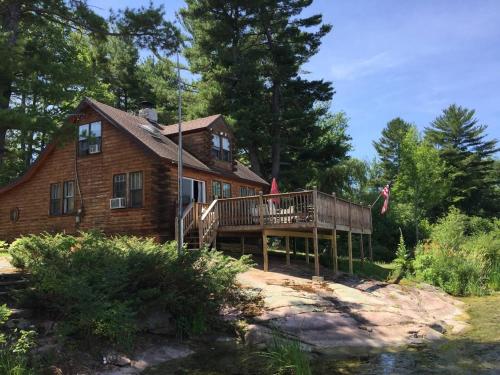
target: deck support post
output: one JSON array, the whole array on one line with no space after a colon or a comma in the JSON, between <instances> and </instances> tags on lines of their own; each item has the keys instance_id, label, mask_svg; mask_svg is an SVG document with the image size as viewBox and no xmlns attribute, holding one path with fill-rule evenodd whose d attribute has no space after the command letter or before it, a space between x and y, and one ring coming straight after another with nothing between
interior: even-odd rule
<instances>
[{"instance_id":1,"label":"deck support post","mask_svg":"<svg viewBox=\"0 0 500 375\"><path fill-rule=\"evenodd\" d=\"M268 261L268 241L267 234L265 230L263 230L262 234L262 238L263 244L262 242L263 252L263 264L264 272L268 272L269 265Z\"/></svg>"},{"instance_id":2,"label":"deck support post","mask_svg":"<svg viewBox=\"0 0 500 375\"><path fill-rule=\"evenodd\" d=\"M245 253L245 237L243 236L241 236L241 247L242 255L246 254Z\"/></svg>"},{"instance_id":3,"label":"deck support post","mask_svg":"<svg viewBox=\"0 0 500 375\"><path fill-rule=\"evenodd\" d=\"M290 265L290 237L288 236L285 237L286 251L286 265Z\"/></svg>"},{"instance_id":4,"label":"deck support post","mask_svg":"<svg viewBox=\"0 0 500 375\"><path fill-rule=\"evenodd\" d=\"M314 256L315 274L316 276L320 276L319 262L318 240L318 236L317 227L314 227L313 230L313 238Z\"/></svg>"},{"instance_id":5,"label":"deck support post","mask_svg":"<svg viewBox=\"0 0 500 375\"><path fill-rule=\"evenodd\" d=\"M351 202L349 202L349 212L348 210L349 216L349 222L348 241L348 247L349 267L349 274L353 275L353 263L352 244L352 219L351 206Z\"/></svg>"},{"instance_id":6,"label":"deck support post","mask_svg":"<svg viewBox=\"0 0 500 375\"><path fill-rule=\"evenodd\" d=\"M349 274L353 275L353 262L352 243L352 233L350 229L348 232L348 248L349 266Z\"/></svg>"},{"instance_id":7,"label":"deck support post","mask_svg":"<svg viewBox=\"0 0 500 375\"><path fill-rule=\"evenodd\" d=\"M306 259L306 263L309 264L309 238L305 237L307 238L304 238L305 247Z\"/></svg>"},{"instance_id":8,"label":"deck support post","mask_svg":"<svg viewBox=\"0 0 500 375\"><path fill-rule=\"evenodd\" d=\"M320 275L319 266L319 260L318 237L318 193L317 188L318 187L314 186L313 191L313 197L314 217L313 240L314 257L315 271L315 275L318 276Z\"/></svg>"},{"instance_id":9,"label":"deck support post","mask_svg":"<svg viewBox=\"0 0 500 375\"><path fill-rule=\"evenodd\" d=\"M365 257L364 250L364 246L363 233L361 233L360 236L360 250L361 264L365 263L364 262Z\"/></svg>"},{"instance_id":10,"label":"deck support post","mask_svg":"<svg viewBox=\"0 0 500 375\"><path fill-rule=\"evenodd\" d=\"M338 262L337 241L337 237L336 216L336 208L337 202L336 193L332 191L332 195L334 199L333 202L333 208L332 219L333 223L332 238L332 257L333 269L335 276L338 272Z\"/></svg>"},{"instance_id":11,"label":"deck support post","mask_svg":"<svg viewBox=\"0 0 500 375\"><path fill-rule=\"evenodd\" d=\"M369 205L370 213L370 218L369 216L370 222L370 233L368 237L369 243L368 241L369 251L369 257L371 262L373 262L372 242L371 233L373 232L372 217L372 207L373 206Z\"/></svg>"},{"instance_id":12,"label":"deck support post","mask_svg":"<svg viewBox=\"0 0 500 375\"><path fill-rule=\"evenodd\" d=\"M373 254L372 247L371 234L369 234L368 237L369 254L370 261L373 262Z\"/></svg>"},{"instance_id":13,"label":"deck support post","mask_svg":"<svg viewBox=\"0 0 500 375\"><path fill-rule=\"evenodd\" d=\"M332 231L332 256L333 268L334 274L337 274L338 272L338 262L337 243L337 232L335 227Z\"/></svg>"},{"instance_id":14,"label":"deck support post","mask_svg":"<svg viewBox=\"0 0 500 375\"><path fill-rule=\"evenodd\" d=\"M293 237L293 256L295 260L297 257L297 237Z\"/></svg>"}]
</instances>

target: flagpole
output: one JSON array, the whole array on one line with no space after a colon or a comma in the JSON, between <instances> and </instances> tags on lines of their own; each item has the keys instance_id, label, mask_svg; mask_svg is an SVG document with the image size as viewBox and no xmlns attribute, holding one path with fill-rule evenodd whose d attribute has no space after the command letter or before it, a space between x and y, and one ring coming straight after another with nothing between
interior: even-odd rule
<instances>
[{"instance_id":1,"label":"flagpole","mask_svg":"<svg viewBox=\"0 0 500 375\"><path fill-rule=\"evenodd\" d=\"M183 173L182 142L182 91L180 71L179 53L179 49L177 49L177 68L178 90L178 198L177 229L178 231L177 236L178 254L181 254L183 251L183 230L182 219L183 211L182 196L183 182L182 177Z\"/></svg>"}]
</instances>

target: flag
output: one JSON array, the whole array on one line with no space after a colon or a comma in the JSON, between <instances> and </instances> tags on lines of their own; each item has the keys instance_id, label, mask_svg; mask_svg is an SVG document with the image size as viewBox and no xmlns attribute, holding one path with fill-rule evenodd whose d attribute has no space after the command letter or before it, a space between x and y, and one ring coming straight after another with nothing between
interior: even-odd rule
<instances>
[{"instance_id":1,"label":"flag","mask_svg":"<svg viewBox=\"0 0 500 375\"><path fill-rule=\"evenodd\" d=\"M381 193L384 199L384 202L381 210L381 214L385 214L387 212L389 203L390 191L390 183L384 187L384 188Z\"/></svg>"},{"instance_id":2,"label":"flag","mask_svg":"<svg viewBox=\"0 0 500 375\"><path fill-rule=\"evenodd\" d=\"M271 190L270 193L273 194L279 194L280 192L278 186L278 184L276 178L273 178L271 186ZM274 198L270 200L276 205L278 205L280 201L279 198Z\"/></svg>"}]
</instances>

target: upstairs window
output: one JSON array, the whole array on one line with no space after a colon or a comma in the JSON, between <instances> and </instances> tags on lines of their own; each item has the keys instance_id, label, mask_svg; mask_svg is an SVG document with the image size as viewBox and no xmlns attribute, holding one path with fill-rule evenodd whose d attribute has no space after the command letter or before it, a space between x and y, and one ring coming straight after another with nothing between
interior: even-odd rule
<instances>
[{"instance_id":1,"label":"upstairs window","mask_svg":"<svg viewBox=\"0 0 500 375\"><path fill-rule=\"evenodd\" d=\"M49 209L50 215L54 216L61 215L61 184L59 183L55 183L50 185L50 207Z\"/></svg>"},{"instance_id":2,"label":"upstairs window","mask_svg":"<svg viewBox=\"0 0 500 375\"><path fill-rule=\"evenodd\" d=\"M143 203L143 172L134 172L129 174L129 198L130 202L129 206L132 208L137 208L142 207Z\"/></svg>"},{"instance_id":3,"label":"upstairs window","mask_svg":"<svg viewBox=\"0 0 500 375\"><path fill-rule=\"evenodd\" d=\"M79 128L78 135L79 155L82 156L99 153L101 152L101 141L102 135L101 122L93 122L89 124L80 125Z\"/></svg>"},{"instance_id":4,"label":"upstairs window","mask_svg":"<svg viewBox=\"0 0 500 375\"><path fill-rule=\"evenodd\" d=\"M231 157L230 144L229 139L225 137L222 137L222 160L227 161L231 161Z\"/></svg>"},{"instance_id":5,"label":"upstairs window","mask_svg":"<svg viewBox=\"0 0 500 375\"><path fill-rule=\"evenodd\" d=\"M222 196L224 198L231 198L231 184L227 183L223 183Z\"/></svg>"},{"instance_id":6,"label":"upstairs window","mask_svg":"<svg viewBox=\"0 0 500 375\"><path fill-rule=\"evenodd\" d=\"M215 201L215 199L220 199L222 196L222 189L221 182L217 181L213 181L212 184L212 197Z\"/></svg>"},{"instance_id":7,"label":"upstairs window","mask_svg":"<svg viewBox=\"0 0 500 375\"><path fill-rule=\"evenodd\" d=\"M74 181L65 181L63 185L63 214L67 214L75 212L74 211Z\"/></svg>"},{"instance_id":8,"label":"upstairs window","mask_svg":"<svg viewBox=\"0 0 500 375\"><path fill-rule=\"evenodd\" d=\"M231 161L231 151L230 142L229 138L217 134L213 134L212 139L212 156L217 159L225 161Z\"/></svg>"},{"instance_id":9,"label":"upstairs window","mask_svg":"<svg viewBox=\"0 0 500 375\"><path fill-rule=\"evenodd\" d=\"M212 138L212 156L217 159L220 159L221 155L221 138L219 135L215 134L214 134Z\"/></svg>"}]
</instances>

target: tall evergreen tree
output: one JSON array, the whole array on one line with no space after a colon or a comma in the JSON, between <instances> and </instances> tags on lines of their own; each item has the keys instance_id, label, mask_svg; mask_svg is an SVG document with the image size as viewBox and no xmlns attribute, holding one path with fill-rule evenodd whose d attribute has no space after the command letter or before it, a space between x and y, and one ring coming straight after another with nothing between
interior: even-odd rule
<instances>
[{"instance_id":1,"label":"tall evergreen tree","mask_svg":"<svg viewBox=\"0 0 500 375\"><path fill-rule=\"evenodd\" d=\"M308 137L321 116L325 114L324 108L316 106L317 102L325 102L331 99L333 91L329 82L311 81L300 76L301 68L318 50L322 38L332 27L322 24L321 14L300 19L301 12L311 4L312 0L288 0L278 1L262 0L251 2L240 0L222 1L212 0L187 0L187 7L182 11L183 19L191 37L191 43L186 55L193 71L201 75L200 94L206 100L205 111L210 112L220 112L230 116L234 120L237 137L243 146L241 151L247 156L254 170L268 177L279 177L282 167L286 167L297 155L291 155L293 148L289 146Z\"/></svg>"},{"instance_id":2,"label":"tall evergreen tree","mask_svg":"<svg viewBox=\"0 0 500 375\"><path fill-rule=\"evenodd\" d=\"M387 183L390 180L395 178L399 172L401 163L402 143L412 126L411 124L398 117L397 117L387 123L387 125L382 131L382 135L378 141L374 141L373 145L378 154L383 170L383 179L386 181L379 181L383 184Z\"/></svg>"},{"instance_id":3,"label":"tall evergreen tree","mask_svg":"<svg viewBox=\"0 0 500 375\"><path fill-rule=\"evenodd\" d=\"M140 47L166 51L176 49L179 43L179 34L177 28L171 23L165 20L163 8L150 5L137 10L125 9L112 16L112 28L106 20L94 13L85 0L2 0L0 4L0 58L2 62L0 66L0 168L3 163L6 151L5 143L9 130L21 130L29 124L29 118L18 115L24 113L22 100L17 97L19 80L27 77L23 72L29 71L35 61L46 60L46 64L39 64L37 75L40 84L46 79L54 89L60 89L73 91L83 88L80 84L81 73L75 74L73 83L63 83L53 79L53 71L71 66L75 55L70 56L69 60L61 61L61 56L66 56L65 53L51 55L44 44L31 49L30 42L37 36L42 39L52 40L62 30L62 41L66 41L71 32L75 30L97 39L103 39L109 36L126 37ZM55 101L51 103L52 108L61 107L61 102Z\"/></svg>"},{"instance_id":4,"label":"tall evergreen tree","mask_svg":"<svg viewBox=\"0 0 500 375\"><path fill-rule=\"evenodd\" d=\"M494 174L494 154L498 151L497 140L493 139L487 140L486 125L480 125L475 117L475 111L456 105L451 105L438 116L426 130L426 138L438 148L441 156L447 166L447 174L451 182L451 188L448 203L454 205L469 214L483 215L498 212L500 198L495 192L494 186L498 184L500 176Z\"/></svg>"}]
</instances>

